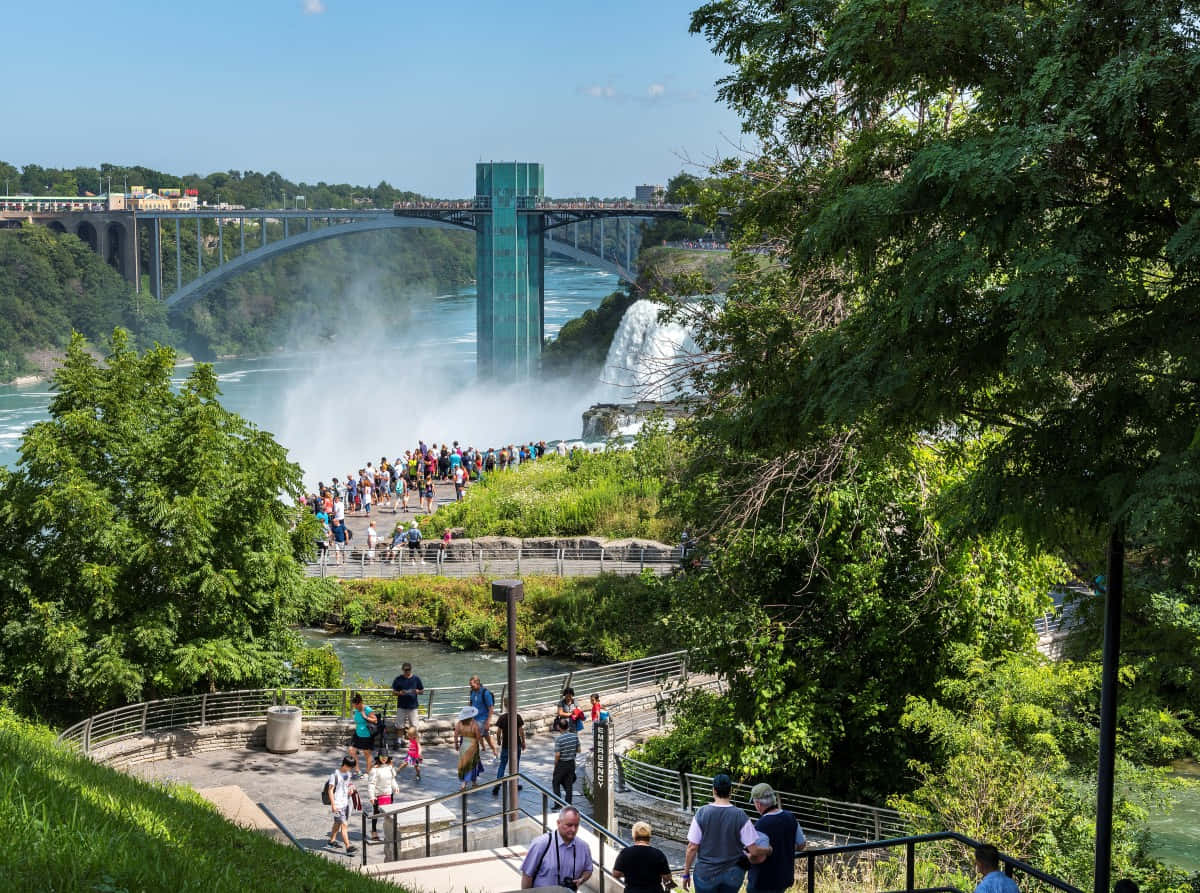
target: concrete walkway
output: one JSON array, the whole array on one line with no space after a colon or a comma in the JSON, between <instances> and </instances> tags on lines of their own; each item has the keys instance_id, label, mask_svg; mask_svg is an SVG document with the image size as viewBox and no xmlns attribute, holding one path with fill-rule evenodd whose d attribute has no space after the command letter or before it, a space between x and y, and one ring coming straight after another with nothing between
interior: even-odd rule
<instances>
[{"instance_id":1,"label":"concrete walkway","mask_svg":"<svg viewBox=\"0 0 1200 893\"><path fill-rule=\"evenodd\" d=\"M345 748L332 748L324 750L304 750L288 755L273 754L264 750L216 751L136 766L129 771L143 779L177 782L200 790L238 786L252 802L265 804L304 846L335 860L350 861L344 853L324 848L331 829L330 807L321 803L320 792L330 773L339 767ZM451 747L431 745L423 749L422 779L418 782L408 768L398 773L401 801L428 799L458 791L457 754ZM544 734L530 737L521 768L531 777L551 789L554 736ZM496 775L498 763L484 747L484 783L470 791L466 799L469 818L498 811L500 798L491 794L491 781ZM527 786L520 796L523 808L533 815L542 815L542 795ZM582 772L575 785L575 804L584 815L592 816L591 804L582 794ZM361 848L361 815L356 813L351 817L350 841ZM586 753L592 748L590 724L580 735ZM372 847L367 860L377 863L383 859L382 847ZM461 800L445 804L457 819L461 814ZM367 786L365 779L355 780L365 805ZM352 861L357 865L362 854L355 854Z\"/></svg>"}]
</instances>

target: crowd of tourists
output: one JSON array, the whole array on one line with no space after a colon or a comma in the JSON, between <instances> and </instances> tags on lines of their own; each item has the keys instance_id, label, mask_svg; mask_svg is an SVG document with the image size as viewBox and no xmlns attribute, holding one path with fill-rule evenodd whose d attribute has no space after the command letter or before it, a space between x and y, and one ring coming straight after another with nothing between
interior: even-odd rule
<instances>
[{"instance_id":1,"label":"crowd of tourists","mask_svg":"<svg viewBox=\"0 0 1200 893\"><path fill-rule=\"evenodd\" d=\"M549 450L545 441L478 449L458 443L427 444L422 440L418 446L389 461L385 455L376 463L369 461L355 472L332 477L329 483L319 481L315 492L305 496L302 501L324 526L316 545L325 556L332 552L333 563L343 563L355 535L345 522L349 515L372 516L386 510L393 514L412 511L431 515L435 509L435 483L452 482L456 500L462 500L472 482L482 480L486 475L518 468L521 464L538 460ZM379 557L387 561L398 560L407 551L414 562L420 560L421 533L415 520L407 528L397 524L386 545L372 520L367 529L365 547L368 559L376 559L376 549L382 550ZM558 455L567 455L570 449L562 441L554 448Z\"/></svg>"},{"instance_id":2,"label":"crowd of tourists","mask_svg":"<svg viewBox=\"0 0 1200 893\"><path fill-rule=\"evenodd\" d=\"M733 782L729 774L718 774L712 781L712 802L699 808L691 819L680 883L686 892L694 886L697 893L739 893L744 884L748 893L783 893L794 885L796 854L807 846L806 834L794 815L782 808L778 793L765 781L749 789L755 820L731 801ZM349 837L349 816L354 809L371 814L370 842L381 841L377 822L401 793L398 774L410 769L418 783L421 779L422 756L419 699L426 689L407 661L391 684L398 708L391 729L383 712L372 709L358 693L352 697L354 730L339 769L330 774L322 793L334 816L328 847L351 855L358 850ZM599 692L590 694L588 711L576 702L575 690L567 686L556 706L552 729L556 732L552 789L561 807L553 828L530 843L521 867L521 888L563 887L576 892L596 870L589 846L577 838L582 816L572 802L581 732L588 718L595 724L610 721ZM525 721L519 714L515 716L516 748L511 747L508 699L497 716L496 699L476 674L469 679L467 702L455 714L452 743L458 755L456 768L460 791L483 784L485 748L497 763L491 795L500 796L500 780L511 770L515 774L526 746ZM665 854L651 844L652 827L640 820L632 825L633 844L620 852L612 866L612 876L623 882L626 893L664 893L677 885ZM991 844L975 848L976 870L983 876L974 893L1019 893L1016 883L1000 869L1000 854ZM362 801L357 785L365 780L367 799Z\"/></svg>"}]
</instances>

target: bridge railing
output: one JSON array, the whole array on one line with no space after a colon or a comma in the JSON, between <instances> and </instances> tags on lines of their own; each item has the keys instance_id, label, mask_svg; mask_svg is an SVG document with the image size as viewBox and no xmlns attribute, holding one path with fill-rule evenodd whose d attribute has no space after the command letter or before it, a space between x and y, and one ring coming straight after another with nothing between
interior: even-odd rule
<instances>
[{"instance_id":1,"label":"bridge railing","mask_svg":"<svg viewBox=\"0 0 1200 893\"><path fill-rule=\"evenodd\" d=\"M97 746L157 732L229 722L263 719L270 706L289 705L301 706L309 718L334 720L350 718L352 693L359 690L368 704L390 710L395 696L389 688L271 688L190 695L133 704L106 711L76 723L61 733L58 740L73 744L86 754ZM574 687L581 695L576 699L585 702L587 691L598 690L601 694L653 685L665 686L686 680L686 655L683 651L518 681L518 702L520 707L536 707L556 703L565 687ZM450 719L469 699L469 685L427 688L422 698L422 713L428 718ZM495 695L498 709L508 692L505 681L484 680L483 684Z\"/></svg>"},{"instance_id":2,"label":"bridge railing","mask_svg":"<svg viewBox=\"0 0 1200 893\"><path fill-rule=\"evenodd\" d=\"M549 547L492 548L452 546L444 551L426 545L416 558L410 555L405 543L395 547L380 544L374 550L359 546L340 551L332 546L316 560L307 564L306 572L308 576L360 579L370 578L391 579L407 576L434 575L457 577L496 575L541 574L560 576L592 576L603 574L635 575L647 571L657 575L666 575L681 566L681 550L675 547L668 553L661 548L628 547L616 550L601 547L568 549Z\"/></svg>"}]
</instances>

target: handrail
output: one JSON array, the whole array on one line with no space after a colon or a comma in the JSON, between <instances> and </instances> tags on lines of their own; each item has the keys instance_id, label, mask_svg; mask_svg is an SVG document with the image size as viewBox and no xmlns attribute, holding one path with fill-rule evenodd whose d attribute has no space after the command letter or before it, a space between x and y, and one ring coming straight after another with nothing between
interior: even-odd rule
<instances>
[{"instance_id":1,"label":"handrail","mask_svg":"<svg viewBox=\"0 0 1200 893\"><path fill-rule=\"evenodd\" d=\"M835 846L799 852L795 857L807 860L807 893L815 893L815 858L878 849L887 849L904 846L906 850L906 882L905 893L917 893L915 886L915 844L945 840L953 840L973 848L981 846L980 842L954 831L938 832ZM1000 853L1000 862L1004 867L1006 874L1011 877L1014 870L1022 873L1065 893L1083 893L1083 891L1023 861Z\"/></svg>"},{"instance_id":2,"label":"handrail","mask_svg":"<svg viewBox=\"0 0 1200 893\"><path fill-rule=\"evenodd\" d=\"M57 740L77 746L86 754L99 744L170 729L196 727L263 717L269 707L292 704L304 707L310 718L344 720L350 718L351 688L326 689L274 688L186 695L116 707L80 721L61 732ZM518 702L526 707L545 706L557 702L564 687L593 688L608 691L631 689L687 679L686 651L677 651L613 664L590 667L569 673L538 677L518 682ZM450 718L467 699L468 686L445 686L425 690L422 707L426 718ZM360 689L369 702L385 703L395 696L390 689ZM493 681L486 683L500 702L507 693L507 682ZM435 713L435 705L447 712Z\"/></svg>"},{"instance_id":3,"label":"handrail","mask_svg":"<svg viewBox=\"0 0 1200 893\"><path fill-rule=\"evenodd\" d=\"M294 845L303 852L310 854L313 852L301 844L291 831L274 814L264 803L258 801L257 805L264 813L290 841Z\"/></svg>"},{"instance_id":4,"label":"handrail","mask_svg":"<svg viewBox=\"0 0 1200 893\"><path fill-rule=\"evenodd\" d=\"M368 818L382 819L391 824L392 861L398 860L401 837L398 830L399 815L424 809L426 817L424 833L426 856L431 852L430 807L457 800L461 803L459 826L461 830L463 851L467 845L466 828L471 825L501 816L504 845L508 845L509 815L518 813L535 820L540 819L518 803L511 806L508 801L510 781L527 784L542 796L541 828L544 833L549 828L549 806L552 802L558 810L570 804L521 771L516 771L494 780L493 784L502 786L503 795L499 810L471 818L467 814L467 798L481 790L482 786L464 789L413 803L372 816L364 809L362 813L362 836L364 843L361 852L361 864L366 866L368 852L366 826ZM600 885L602 892L605 884L604 876L611 876L611 870L604 862L604 843L623 849L632 844L580 812L580 824L598 837L600 850L597 865L601 873Z\"/></svg>"},{"instance_id":5,"label":"handrail","mask_svg":"<svg viewBox=\"0 0 1200 893\"><path fill-rule=\"evenodd\" d=\"M458 577L505 573L516 574L540 573L557 576L582 576L600 573L635 575L648 571L661 576L679 569L684 562L678 546L665 553L660 549L624 549L616 555L601 547L588 550L545 547L522 547L517 549L451 546L449 551L423 545L418 562L411 557L404 542L395 547L382 540L371 550L363 544L348 545L340 549L334 545L322 550L316 559L303 563L308 576L344 578L379 578L384 579L429 575Z\"/></svg>"}]
</instances>

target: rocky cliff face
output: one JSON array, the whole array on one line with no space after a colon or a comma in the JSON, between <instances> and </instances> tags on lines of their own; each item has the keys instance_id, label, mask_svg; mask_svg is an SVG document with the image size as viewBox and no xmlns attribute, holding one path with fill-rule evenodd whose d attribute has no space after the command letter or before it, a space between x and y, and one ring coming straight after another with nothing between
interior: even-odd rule
<instances>
[{"instance_id":1,"label":"rocky cliff face","mask_svg":"<svg viewBox=\"0 0 1200 893\"><path fill-rule=\"evenodd\" d=\"M668 419L687 417L691 412L690 407L684 400L669 401L641 401L633 403L597 403L583 413L582 437L586 440L605 439L610 437L636 433L648 417L658 410Z\"/></svg>"}]
</instances>

